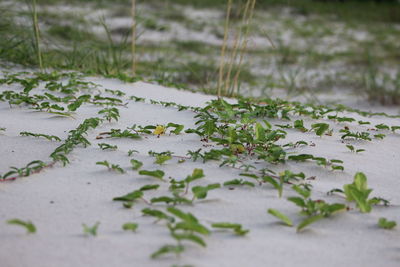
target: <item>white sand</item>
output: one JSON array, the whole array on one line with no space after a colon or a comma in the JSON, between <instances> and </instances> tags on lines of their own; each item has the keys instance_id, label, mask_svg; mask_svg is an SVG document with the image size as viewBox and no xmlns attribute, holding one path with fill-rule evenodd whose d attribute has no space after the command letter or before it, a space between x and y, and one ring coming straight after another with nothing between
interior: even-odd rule
<instances>
[{"instance_id":1,"label":"white sand","mask_svg":"<svg viewBox=\"0 0 400 267\"><path fill-rule=\"evenodd\" d=\"M98 134L112 128L123 128L134 125L161 124L171 122L182 124L187 128L194 127L193 113L189 111L178 112L174 109L132 101L126 108L120 108L121 117L118 123L106 124L90 132L89 139L93 146L75 149L70 156L71 164L65 167L57 166L26 178L0 184L0 266L5 267L124 266L165 266L189 264L196 266L367 266L400 266L400 230L385 231L377 227L378 218L383 217L400 222L400 135L388 133L384 140L356 143L356 147L367 149L363 153L355 154L348 151L336 132L344 125L333 125L336 134L319 138L314 134L288 130L287 141L305 140L315 142L315 147L297 148L298 152L344 160L345 172L332 172L308 163L291 163L281 166L271 166L275 170L288 169L305 172L307 176L315 176L313 197L333 202L345 202L340 196L327 196L325 192L351 182L355 172L362 171L367 175L373 196L381 196L391 201L391 207L375 207L371 214L361 214L355 209L318 222L300 233L296 233L295 228L284 227L265 211L269 208L276 208L298 221L297 208L285 198L293 194L292 190L285 190L283 199L278 199L276 191L269 186L231 190L224 188L210 192L206 201L198 201L192 206L182 206L183 210L190 211L208 226L213 222L227 221L240 223L251 232L246 237L237 237L228 232L217 232L206 238L207 249L189 244L180 259L170 256L151 261L149 255L164 244L173 243L164 224L152 224L153 218L141 216L141 209L149 206L140 201L132 210L122 208L121 203L112 202L112 198L133 191L143 185L158 182L154 179L140 177L135 171L129 170L128 150L135 149L139 151L135 158L144 162L143 169L163 169L167 177L184 178L195 168L203 168L207 178L197 184L223 182L238 177L240 171L226 167L220 168L214 163L187 162L179 165L175 158L159 168L146 153L151 150L159 152L169 150L184 157L188 150L196 150L203 146L196 134L182 134L178 136L148 136L140 140L115 139L95 140ZM10 109L7 103L0 102L0 126L8 129L0 135L0 170L3 174L11 166L23 166L33 160L40 159L48 162L48 155L60 144L40 139L19 136L19 132L27 131L58 135L63 138L83 120L96 115L99 107L82 107L74 119L54 117L50 114L37 112L17 107ZM125 84L115 80L96 78L93 81L107 88L121 90L131 95L166 101L173 101L187 105L201 106L214 97L166 88L145 83ZM6 224L5 220L16 218L33 221L39 231L33 235L26 235L24 229ZM110 172L94 163L101 160L119 164L128 172L122 175ZM82 233L82 222L92 226L97 221L101 222L97 237L85 237ZM140 223L137 233L129 233L121 231L121 225L129 221ZM390 125L400 125L399 119L391 119L375 117L367 120ZM166 182L158 191L145 193L145 199L168 194ZM118 145L118 151L101 151L96 144L102 142ZM152 207L163 209L161 204ZM308 127L312 121L305 120Z\"/></svg>"}]
</instances>

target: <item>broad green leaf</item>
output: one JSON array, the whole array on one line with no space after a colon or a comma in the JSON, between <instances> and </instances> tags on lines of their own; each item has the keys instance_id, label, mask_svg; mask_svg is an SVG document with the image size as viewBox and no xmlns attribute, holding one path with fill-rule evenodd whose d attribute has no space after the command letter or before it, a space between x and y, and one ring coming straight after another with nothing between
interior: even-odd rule
<instances>
[{"instance_id":1,"label":"broad green leaf","mask_svg":"<svg viewBox=\"0 0 400 267\"><path fill-rule=\"evenodd\" d=\"M205 186L198 186L192 187L192 191L196 198L201 199L203 199L207 197L208 191L213 190L221 187L219 183L214 183L216 184L212 184Z\"/></svg>"},{"instance_id":2,"label":"broad green leaf","mask_svg":"<svg viewBox=\"0 0 400 267\"><path fill-rule=\"evenodd\" d=\"M285 224L288 226L293 226L293 223L288 217L277 210L273 209L268 209L268 213L272 215L280 220Z\"/></svg>"},{"instance_id":3,"label":"broad green leaf","mask_svg":"<svg viewBox=\"0 0 400 267\"><path fill-rule=\"evenodd\" d=\"M143 165L143 163L137 160L133 159L131 159L130 162L132 166L133 171L134 170L137 170L141 168Z\"/></svg>"},{"instance_id":4,"label":"broad green leaf","mask_svg":"<svg viewBox=\"0 0 400 267\"><path fill-rule=\"evenodd\" d=\"M297 232L301 231L303 229L311 224L316 222L324 218L324 215L320 214L313 216L307 218L300 223L297 227Z\"/></svg>"}]
</instances>

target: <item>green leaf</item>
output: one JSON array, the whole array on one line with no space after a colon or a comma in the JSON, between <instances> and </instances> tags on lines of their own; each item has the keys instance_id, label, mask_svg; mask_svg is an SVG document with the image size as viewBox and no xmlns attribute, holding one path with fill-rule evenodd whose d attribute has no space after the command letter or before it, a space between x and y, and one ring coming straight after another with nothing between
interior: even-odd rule
<instances>
[{"instance_id":1,"label":"green leaf","mask_svg":"<svg viewBox=\"0 0 400 267\"><path fill-rule=\"evenodd\" d=\"M173 253L177 255L177 256L185 250L184 246L180 245L165 245L156 251L157 252L152 253L150 257L154 259L155 258L157 258L165 254Z\"/></svg>"},{"instance_id":2,"label":"green leaf","mask_svg":"<svg viewBox=\"0 0 400 267\"><path fill-rule=\"evenodd\" d=\"M204 177L205 177L205 176L202 169L196 169L198 168L194 169L192 175L186 177L185 181L188 183L189 183L195 180L200 179Z\"/></svg>"},{"instance_id":3,"label":"green leaf","mask_svg":"<svg viewBox=\"0 0 400 267\"><path fill-rule=\"evenodd\" d=\"M321 136L329 129L329 124L323 123L315 123L317 124L312 124L311 127L315 130L316 134L316 135Z\"/></svg>"},{"instance_id":4,"label":"green leaf","mask_svg":"<svg viewBox=\"0 0 400 267\"><path fill-rule=\"evenodd\" d=\"M161 165L167 161L173 158L172 157L171 155L161 154L163 155L157 155L156 158L155 162L153 163Z\"/></svg>"},{"instance_id":5,"label":"green leaf","mask_svg":"<svg viewBox=\"0 0 400 267\"><path fill-rule=\"evenodd\" d=\"M201 246L204 247L206 247L206 244L204 240L200 237L194 234L188 233L179 234L175 233L172 233L171 236L177 240L179 241L184 240L192 241L192 242L196 243Z\"/></svg>"},{"instance_id":6,"label":"green leaf","mask_svg":"<svg viewBox=\"0 0 400 267\"><path fill-rule=\"evenodd\" d=\"M303 208L306 207L306 204L303 198L299 197L291 197L287 198L287 200L292 202L298 206Z\"/></svg>"},{"instance_id":7,"label":"green leaf","mask_svg":"<svg viewBox=\"0 0 400 267\"><path fill-rule=\"evenodd\" d=\"M142 210L142 213L145 215L155 217L159 220L164 220L162 219L169 221L167 222L173 223L175 220L175 218L171 216L169 216L163 212L155 209L153 209L146 208Z\"/></svg>"},{"instance_id":8,"label":"green leaf","mask_svg":"<svg viewBox=\"0 0 400 267\"><path fill-rule=\"evenodd\" d=\"M136 223L126 223L122 225L122 229L126 231L131 231L136 232L137 228L138 228L138 224Z\"/></svg>"},{"instance_id":9,"label":"green leaf","mask_svg":"<svg viewBox=\"0 0 400 267\"><path fill-rule=\"evenodd\" d=\"M156 190L161 186L157 184L150 184L148 185L143 186L138 190L142 191L155 190Z\"/></svg>"},{"instance_id":10,"label":"green leaf","mask_svg":"<svg viewBox=\"0 0 400 267\"><path fill-rule=\"evenodd\" d=\"M311 224L316 222L324 218L324 215L322 214L317 214L319 215L312 216L307 218L300 223L297 227L297 232L301 231L303 229Z\"/></svg>"},{"instance_id":11,"label":"green leaf","mask_svg":"<svg viewBox=\"0 0 400 267\"><path fill-rule=\"evenodd\" d=\"M133 171L134 170L137 170L141 168L143 165L143 163L137 160L133 159L131 159L130 162L132 166Z\"/></svg>"},{"instance_id":12,"label":"green leaf","mask_svg":"<svg viewBox=\"0 0 400 267\"><path fill-rule=\"evenodd\" d=\"M385 229L392 229L398 224L394 221L388 221L385 217L384 219L383 217L379 219L378 224L379 227Z\"/></svg>"},{"instance_id":13,"label":"green leaf","mask_svg":"<svg viewBox=\"0 0 400 267\"><path fill-rule=\"evenodd\" d=\"M241 235L241 236L246 234L250 231L249 230L245 230L243 229L241 224L233 223L221 222L223 223L214 223L211 225L213 228L228 229L232 229L236 235Z\"/></svg>"},{"instance_id":14,"label":"green leaf","mask_svg":"<svg viewBox=\"0 0 400 267\"><path fill-rule=\"evenodd\" d=\"M37 232L36 231L36 228L34 224L30 221L25 221L18 219L10 219L12 220L8 220L7 223L13 225L18 225L24 227L27 231L28 234Z\"/></svg>"},{"instance_id":15,"label":"green leaf","mask_svg":"<svg viewBox=\"0 0 400 267\"><path fill-rule=\"evenodd\" d=\"M293 223L288 217L277 210L273 209L268 209L268 213L274 216L280 220L285 224L288 226L293 226Z\"/></svg>"},{"instance_id":16,"label":"green leaf","mask_svg":"<svg viewBox=\"0 0 400 267\"><path fill-rule=\"evenodd\" d=\"M139 173L139 175L149 176L157 178L161 180L164 180L162 179L165 173L163 171L159 170L152 171L144 170L140 170Z\"/></svg>"},{"instance_id":17,"label":"green leaf","mask_svg":"<svg viewBox=\"0 0 400 267\"><path fill-rule=\"evenodd\" d=\"M113 198L114 201L124 201L130 202L140 198L143 197L143 192L139 190L136 190L132 192L122 196Z\"/></svg>"}]
</instances>

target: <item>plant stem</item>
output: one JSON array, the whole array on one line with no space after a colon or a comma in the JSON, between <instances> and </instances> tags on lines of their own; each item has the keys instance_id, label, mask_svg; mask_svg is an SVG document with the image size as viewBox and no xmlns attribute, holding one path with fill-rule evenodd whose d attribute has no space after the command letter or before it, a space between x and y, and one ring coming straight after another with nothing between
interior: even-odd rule
<instances>
[{"instance_id":1,"label":"plant stem","mask_svg":"<svg viewBox=\"0 0 400 267\"><path fill-rule=\"evenodd\" d=\"M229 30L229 24L230 16L232 5L232 0L228 0L227 9L227 13L225 21L224 31L224 35L223 44L221 50L221 54L219 70L219 76L218 84L217 86L218 90L217 94L219 99L221 97L221 93L223 78L225 63L225 53L227 45L228 34Z\"/></svg>"},{"instance_id":2,"label":"plant stem","mask_svg":"<svg viewBox=\"0 0 400 267\"><path fill-rule=\"evenodd\" d=\"M235 75L234 80L234 84L232 92L232 94L236 91L238 91L238 80L240 75L243 59L247 49L248 40L250 29L250 23L253 17L254 13L254 9L256 2L256 0L248 0L248 3L252 2L251 3L250 10L247 18L246 19L246 27L244 35L244 39L242 45L240 53L240 58L237 72ZM240 92L236 92L237 94Z\"/></svg>"},{"instance_id":3,"label":"plant stem","mask_svg":"<svg viewBox=\"0 0 400 267\"><path fill-rule=\"evenodd\" d=\"M132 61L132 75L135 76L136 74L136 63L137 65L136 58L136 0L132 0L131 14L132 18L132 41L131 45Z\"/></svg>"},{"instance_id":4,"label":"plant stem","mask_svg":"<svg viewBox=\"0 0 400 267\"><path fill-rule=\"evenodd\" d=\"M40 46L40 34L38 22L36 4L36 0L32 0L32 14L34 31L35 41L36 50L39 66L40 70L43 71L43 67L42 56Z\"/></svg>"}]
</instances>

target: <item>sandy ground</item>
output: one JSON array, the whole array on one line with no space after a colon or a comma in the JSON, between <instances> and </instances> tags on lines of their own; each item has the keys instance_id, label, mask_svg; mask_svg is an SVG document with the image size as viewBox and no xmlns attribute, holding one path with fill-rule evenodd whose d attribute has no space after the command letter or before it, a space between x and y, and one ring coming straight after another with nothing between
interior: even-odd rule
<instances>
[{"instance_id":1,"label":"sandy ground","mask_svg":"<svg viewBox=\"0 0 400 267\"><path fill-rule=\"evenodd\" d=\"M287 141L305 140L315 142L315 147L297 148L298 152L344 160L345 172L332 172L308 163L290 163L280 166L271 166L276 170L290 169L294 171L303 171L308 176L316 176L313 186L313 198L326 200L330 202L345 202L340 196L327 196L325 192L351 182L355 172L362 171L367 175L373 196L381 196L391 201L391 207L375 207L371 214L361 214L355 209L318 222L300 233L296 233L295 228L285 227L265 211L272 207L285 213L298 223L297 208L285 198L294 194L292 190L285 190L283 199L279 199L275 190L267 185L254 188L220 189L212 191L206 201L197 201L191 206L181 206L183 210L192 212L207 226L214 222L228 221L240 223L251 232L245 237L234 236L229 232L216 232L206 238L207 249L189 244L186 252L178 259L169 255L153 261L148 256L162 245L173 243L166 228L162 223L154 224L152 218L141 216L141 209L149 206L141 201L132 209L124 209L120 203L113 202L112 198L130 192L146 184L159 182L155 179L142 177L130 169L128 150L133 149L140 151L134 157L144 162L143 170L163 169L167 177L184 178L195 168L203 168L206 178L197 184L222 182L239 177L241 171L225 167L219 168L217 163L186 162L179 165L176 158L159 167L153 164L153 159L146 154L150 150L159 152L169 150L180 156L185 156L188 150L196 150L203 146L197 136L192 134L181 134L177 136L147 136L139 140L118 139L96 140L97 135L112 128L123 128L134 125L161 124L171 122L184 124L186 128L194 127L194 113L131 101L126 108L120 108L121 117L118 122L106 123L91 132L88 137L93 146L75 149L71 155L71 164L65 167L57 165L40 173L11 182L0 182L0 266L4 267L131 266L181 266L186 264L196 266L369 266L400 266L400 233L398 229L387 231L377 227L378 218L383 217L400 222L400 153L400 135L388 132L384 140L355 143L357 147L367 149L359 154L349 152L336 132L345 124L331 124L335 131L333 136L318 137L314 134L288 130ZM0 126L7 129L0 134L0 170L3 174L11 166L23 166L34 159L49 161L48 155L60 144L40 139L18 136L21 131L41 132L65 138L69 130L73 129L86 118L96 116L99 107L82 107L74 119L58 117L17 107L10 108L7 103L0 102ZM215 97L142 83L128 84L115 80L99 78L89 79L105 88L120 90L130 95L196 106L201 106ZM38 230L36 234L26 235L24 229L6 224L6 219L17 218L33 221ZM115 174L94 163L102 160L119 164L126 170L126 174ZM82 235L82 222L91 225L100 221L97 238ZM399 119L376 117L367 119L374 123L385 123L389 125L399 125ZM122 224L130 221L137 222L139 226L137 233L124 232L121 228ZM145 194L145 199L166 194L168 185L164 183L159 190ZM101 151L97 145L102 142L117 145L118 151ZM306 119L304 123L308 126L312 123ZM163 209L161 204L152 207ZM356 120L361 117L351 114ZM11 88L2 87L0 91Z\"/></svg>"}]
</instances>

